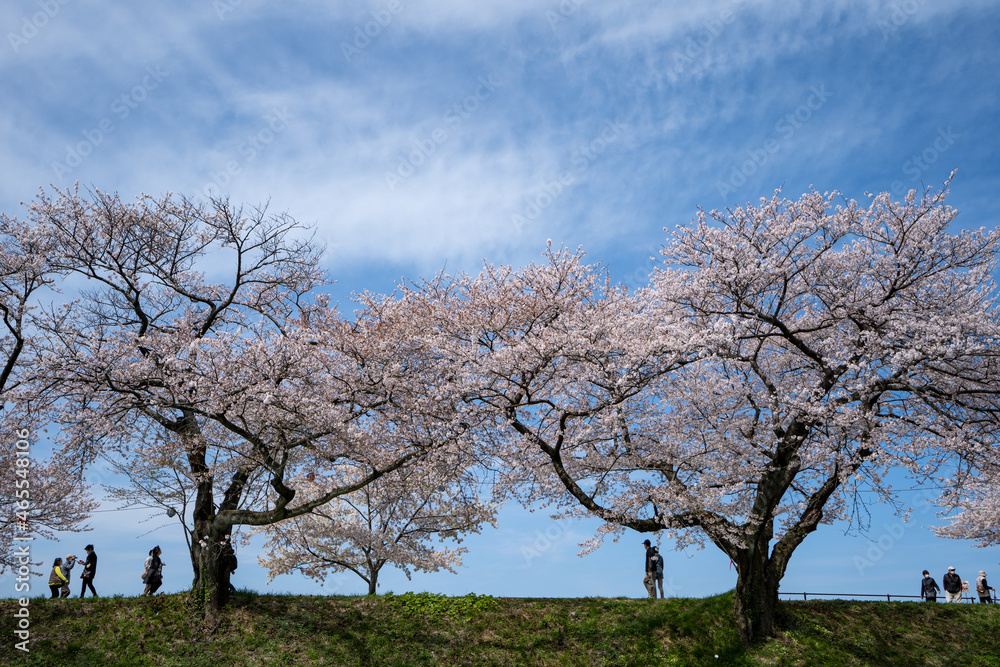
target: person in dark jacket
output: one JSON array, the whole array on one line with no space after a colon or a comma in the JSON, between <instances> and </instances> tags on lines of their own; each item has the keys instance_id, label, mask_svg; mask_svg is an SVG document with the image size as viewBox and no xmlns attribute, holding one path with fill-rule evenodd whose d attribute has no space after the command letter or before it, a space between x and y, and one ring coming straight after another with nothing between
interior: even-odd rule
<instances>
[{"instance_id":1,"label":"person in dark jacket","mask_svg":"<svg viewBox=\"0 0 1000 667\"><path fill-rule=\"evenodd\" d=\"M646 539L643 543L645 550L644 578L643 583L646 589L648 598L656 598L655 567L652 557L655 553L655 549L651 545L650 540Z\"/></svg>"},{"instance_id":2,"label":"person in dark jacket","mask_svg":"<svg viewBox=\"0 0 1000 667\"><path fill-rule=\"evenodd\" d=\"M947 573L943 576L943 585L946 595L946 602L950 602L960 603L962 598L962 583L961 578L957 575L953 566L950 566Z\"/></svg>"},{"instance_id":3,"label":"person in dark jacket","mask_svg":"<svg viewBox=\"0 0 1000 667\"><path fill-rule=\"evenodd\" d=\"M921 585L921 597L928 602L936 602L937 595L940 590L934 579L929 575L929 571L925 570L923 572L923 579Z\"/></svg>"},{"instance_id":4,"label":"person in dark jacket","mask_svg":"<svg viewBox=\"0 0 1000 667\"><path fill-rule=\"evenodd\" d=\"M145 580L146 586L142 595L145 596L153 596L162 583L162 570L163 564L160 558L161 550L159 546L155 546L151 552L151 559L150 564L146 572Z\"/></svg>"},{"instance_id":5,"label":"person in dark jacket","mask_svg":"<svg viewBox=\"0 0 1000 667\"><path fill-rule=\"evenodd\" d=\"M228 536L227 538L220 557L223 570L223 576L228 586L230 593L237 591L235 587L232 583L231 579L238 567L238 559L231 541Z\"/></svg>"},{"instance_id":6,"label":"person in dark jacket","mask_svg":"<svg viewBox=\"0 0 1000 667\"><path fill-rule=\"evenodd\" d=\"M94 598L98 596L93 586L93 581L96 574L97 561L97 557L92 544L85 546L87 556L84 565L84 569L81 575L82 585L80 598L84 597L88 586Z\"/></svg>"},{"instance_id":7,"label":"person in dark jacket","mask_svg":"<svg viewBox=\"0 0 1000 667\"><path fill-rule=\"evenodd\" d=\"M659 595L660 599L665 599L663 582L664 576L664 558L659 554L658 547L653 546L653 549L655 553L652 559L654 563L654 578L659 590Z\"/></svg>"}]
</instances>

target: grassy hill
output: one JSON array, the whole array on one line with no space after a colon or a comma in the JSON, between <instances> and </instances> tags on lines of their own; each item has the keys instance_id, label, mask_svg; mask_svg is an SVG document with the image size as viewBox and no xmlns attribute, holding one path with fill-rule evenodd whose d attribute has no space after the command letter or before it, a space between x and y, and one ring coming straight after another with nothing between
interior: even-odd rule
<instances>
[{"instance_id":1,"label":"grassy hill","mask_svg":"<svg viewBox=\"0 0 1000 667\"><path fill-rule=\"evenodd\" d=\"M194 617L189 596L50 600L35 597L30 604L30 654L14 649L15 600L0 600L0 665L188 666L253 665L792 665L964 665L1000 665L1000 606L828 601L784 603L790 623L778 638L748 652L740 646L732 618L732 594L703 599L640 600L632 599L498 599L485 596L456 598L427 594L369 597L321 597L266 595L240 591L217 631L206 638Z\"/></svg>"}]
</instances>

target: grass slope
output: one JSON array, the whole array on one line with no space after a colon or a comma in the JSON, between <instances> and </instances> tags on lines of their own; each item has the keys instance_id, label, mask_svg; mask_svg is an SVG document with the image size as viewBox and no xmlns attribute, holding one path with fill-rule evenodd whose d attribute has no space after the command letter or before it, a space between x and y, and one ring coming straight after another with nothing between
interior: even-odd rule
<instances>
[{"instance_id":1,"label":"grass slope","mask_svg":"<svg viewBox=\"0 0 1000 667\"><path fill-rule=\"evenodd\" d=\"M15 600L0 600L0 665L188 666L251 665L805 665L987 665L1000 667L1000 606L830 601L784 603L789 626L778 637L748 652L740 645L733 621L731 593L704 599L639 600L629 599L497 599L486 596L454 598L429 594L369 597L321 597L266 595L243 591L236 595L216 633L205 638L186 594L154 597L51 600L33 597L30 604L30 654L14 649Z\"/></svg>"}]
</instances>

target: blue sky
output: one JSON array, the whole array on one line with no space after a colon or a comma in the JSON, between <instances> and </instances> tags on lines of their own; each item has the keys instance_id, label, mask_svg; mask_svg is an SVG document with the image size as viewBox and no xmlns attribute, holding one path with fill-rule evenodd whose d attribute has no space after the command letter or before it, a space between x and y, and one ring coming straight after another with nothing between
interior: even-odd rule
<instances>
[{"instance_id":1,"label":"blue sky","mask_svg":"<svg viewBox=\"0 0 1000 667\"><path fill-rule=\"evenodd\" d=\"M1000 4L974 0L639 2L488 0L382 0L342 3L236 0L115 3L98 0L13 0L0 6L0 157L0 210L15 216L41 187L92 186L123 194L230 194L236 201L263 202L317 228L339 300L357 290L390 291L395 281L434 273L478 270L483 258L519 265L538 258L547 241L586 249L591 260L607 263L615 280L634 286L645 281L664 239L663 228L689 222L697 211L751 202L781 186L792 199L811 187L848 195L939 185L957 167L950 199L962 227L996 226L1000 124ZM460 575L386 576L383 589L543 596L642 595L638 533L578 559L576 545L594 532L587 522L562 524L512 506L502 514L500 528L466 540L470 551ZM935 538L925 527L938 521L919 493L908 494L915 520L905 525L876 505L867 536L844 535L845 526L822 526L795 554L781 590L915 594L925 566L939 577L953 563L967 580L1000 560L998 551ZM102 560L99 592L139 593L140 562L154 542L165 548L166 590L183 590L191 574L176 528L141 536L159 522L141 523L142 511L98 513L92 533L67 536L61 545L39 545L47 559L94 542ZM713 548L666 555L675 595L700 596L731 589L736 579L727 559ZM265 591L263 573L253 572L252 548L245 548L237 583ZM270 588L301 592L315 589L305 578L281 577ZM324 589L360 593L362 582L345 577Z\"/></svg>"}]
</instances>

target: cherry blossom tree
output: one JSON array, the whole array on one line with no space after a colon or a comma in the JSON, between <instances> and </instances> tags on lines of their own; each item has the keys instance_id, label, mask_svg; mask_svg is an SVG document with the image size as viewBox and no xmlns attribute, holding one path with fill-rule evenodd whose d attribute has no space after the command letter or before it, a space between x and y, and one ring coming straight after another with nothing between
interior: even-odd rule
<instances>
[{"instance_id":1,"label":"cherry blossom tree","mask_svg":"<svg viewBox=\"0 0 1000 667\"><path fill-rule=\"evenodd\" d=\"M706 538L731 557L739 569L734 604L741 636L746 644L771 635L779 619L778 588L793 552L819 524L849 517L849 499L860 486L893 496L885 474L900 468L922 478L945 453L995 445L995 432L984 424L982 408L996 390L997 317L992 279L1000 233L980 230L951 233L956 212L944 204L944 192L927 192L896 203L888 193L872 196L867 207L852 201L837 205L837 195L810 192L793 202L776 195L756 206L701 213L695 223L673 231L663 251L666 266L651 277L651 287L631 294L612 286L603 269L583 265L581 253L549 252L546 264L517 271L489 267L477 278L461 278L436 289L442 313L442 347L467 379L470 399L493 410L500 429L513 436L492 446L505 463L507 488L526 502L549 501L571 512L594 514L607 522L593 543L629 528L645 532L665 531L681 547Z\"/></svg>"},{"instance_id":2,"label":"cherry blossom tree","mask_svg":"<svg viewBox=\"0 0 1000 667\"><path fill-rule=\"evenodd\" d=\"M978 472L974 479L969 479L959 487L961 491L944 495L942 504L949 510L957 510L956 514L949 516L947 525L933 528L940 537L975 540L980 548L1000 545L1000 501L997 490L1000 479L1000 470L995 464Z\"/></svg>"},{"instance_id":3,"label":"cherry blossom tree","mask_svg":"<svg viewBox=\"0 0 1000 667\"><path fill-rule=\"evenodd\" d=\"M446 382L419 346L420 317L404 304L381 308L374 302L348 324L315 293L326 279L319 267L319 250L294 220L259 209L237 209L224 200L201 205L183 199L140 197L134 204L98 191L84 197L75 191L39 196L31 208L34 223L54 235L60 269L84 280L78 301L47 314L48 344L41 367L60 403L59 421L66 426L65 451L87 461L99 455L127 458L135 454L147 463L184 462L184 476L196 482L192 514L199 589L206 592L206 625L214 627L229 590L224 555L234 526L263 526L303 515L398 468L432 458L431 450L444 449L465 437L465 421L445 398ZM336 480L316 496L289 485L300 470L312 470ZM345 468L355 471L346 479L337 476Z\"/></svg>"},{"instance_id":4,"label":"cherry blossom tree","mask_svg":"<svg viewBox=\"0 0 1000 667\"><path fill-rule=\"evenodd\" d=\"M269 580L279 575L298 572L323 583L333 573L352 571L367 583L369 595L376 595L379 573L385 565L399 567L409 579L412 570L422 572L455 571L466 548L435 548L431 540L461 542L466 533L478 533L483 522L495 523L495 506L480 500L476 481L457 460L431 468L402 468L384 476L351 494L340 497L306 515L268 527L265 532L271 538L264 548L271 555L258 559L269 571ZM315 478L303 488L315 487L314 494L321 495L332 483L324 478Z\"/></svg>"},{"instance_id":5,"label":"cherry blossom tree","mask_svg":"<svg viewBox=\"0 0 1000 667\"><path fill-rule=\"evenodd\" d=\"M943 510L939 513L946 518L946 524L934 527L935 534L943 537L976 541L978 547L1000 546L1000 494L997 490L1000 486L1000 451L990 439L974 438L950 457L945 456L943 462L935 467L937 488L942 489L937 503ZM979 426L996 429L1000 424L1000 412L994 404L984 406L981 401L976 407L985 415Z\"/></svg>"},{"instance_id":6,"label":"cherry blossom tree","mask_svg":"<svg viewBox=\"0 0 1000 667\"><path fill-rule=\"evenodd\" d=\"M58 532L87 530L84 522L96 506L73 468L64 461L40 456L36 448L41 424L38 414L24 397L25 367L31 365L36 350L31 319L39 295L51 289L58 276L48 261L52 240L25 223L0 215L0 314L4 328L0 336L0 432L4 441L0 445L0 571L40 564L31 558L30 541L40 537L51 538Z\"/></svg>"},{"instance_id":7,"label":"cherry blossom tree","mask_svg":"<svg viewBox=\"0 0 1000 667\"><path fill-rule=\"evenodd\" d=\"M996 376L992 360L999 332L992 278L1000 236L997 231L950 232L956 212L944 204L945 192L928 191L920 198L912 191L903 202L894 202L887 192L871 197L867 207L852 201L835 206L837 194L808 193L795 202L775 196L756 207L700 215L696 224L676 231L663 251L668 267L653 277L664 304L687 312L703 331L711 356L673 376L666 396L685 422L673 422L673 431L689 446L674 450L665 473L669 482L650 494L657 505L692 496L659 522L671 529L696 527L737 563L736 612L746 642L771 634L778 614L777 590L793 552L820 523L849 518L848 501L863 484L892 501L892 490L885 480L888 471L901 467L922 478L929 471L921 462L967 446L970 440L994 441L995 433L982 427L982 414L973 403L992 392Z\"/></svg>"}]
</instances>

